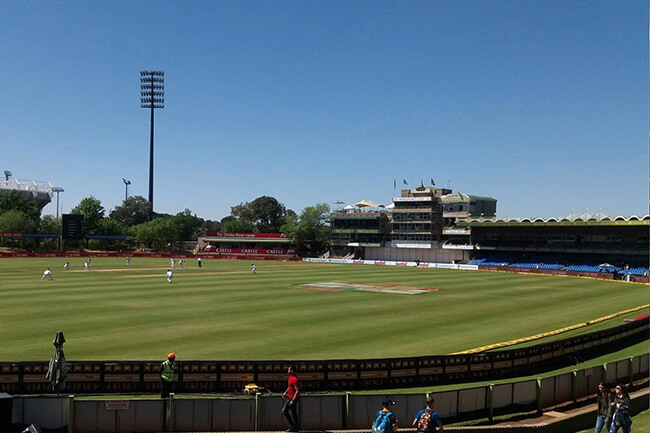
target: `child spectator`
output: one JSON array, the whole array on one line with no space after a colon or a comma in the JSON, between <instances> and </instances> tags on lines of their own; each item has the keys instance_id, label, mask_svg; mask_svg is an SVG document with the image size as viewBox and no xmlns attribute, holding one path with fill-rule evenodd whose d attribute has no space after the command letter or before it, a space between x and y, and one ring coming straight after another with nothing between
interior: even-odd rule
<instances>
[{"instance_id":1,"label":"child spectator","mask_svg":"<svg viewBox=\"0 0 650 433\"><path fill-rule=\"evenodd\" d=\"M392 433L397 431L398 427L398 423L394 415L391 411L392 407L395 403L390 397L386 397L382 402L383 410L378 411L376 418L372 426L372 433Z\"/></svg>"},{"instance_id":2,"label":"child spectator","mask_svg":"<svg viewBox=\"0 0 650 433\"><path fill-rule=\"evenodd\" d=\"M420 411L416 414L412 424L416 429L418 433L434 433L443 431L443 426L438 413L433 411L434 399L432 395L427 395L425 402L426 408Z\"/></svg>"}]
</instances>

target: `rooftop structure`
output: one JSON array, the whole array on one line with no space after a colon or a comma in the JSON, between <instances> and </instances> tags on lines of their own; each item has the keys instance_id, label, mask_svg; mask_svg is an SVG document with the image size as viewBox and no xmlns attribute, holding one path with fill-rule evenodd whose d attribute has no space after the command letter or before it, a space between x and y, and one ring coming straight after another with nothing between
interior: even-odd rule
<instances>
[{"instance_id":1,"label":"rooftop structure","mask_svg":"<svg viewBox=\"0 0 650 433\"><path fill-rule=\"evenodd\" d=\"M48 182L40 181L14 179L10 178L5 180L0 180L0 194L6 194L12 191L17 191L21 193L23 197L34 201L39 209L43 209L46 205L50 203L54 193L53 189L53 185Z\"/></svg>"}]
</instances>

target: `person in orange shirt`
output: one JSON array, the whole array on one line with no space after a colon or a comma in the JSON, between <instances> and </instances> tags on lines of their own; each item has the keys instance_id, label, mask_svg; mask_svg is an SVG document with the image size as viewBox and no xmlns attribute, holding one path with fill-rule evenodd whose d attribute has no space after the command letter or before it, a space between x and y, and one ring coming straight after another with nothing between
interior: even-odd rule
<instances>
[{"instance_id":1,"label":"person in orange shirt","mask_svg":"<svg viewBox=\"0 0 650 433\"><path fill-rule=\"evenodd\" d=\"M289 377L288 380L288 386L282 396L283 402L282 412L288 421L290 426L287 432L299 432L299 426L297 414L297 407L300 397L299 384L299 380L296 374L296 367L292 363L288 368Z\"/></svg>"}]
</instances>

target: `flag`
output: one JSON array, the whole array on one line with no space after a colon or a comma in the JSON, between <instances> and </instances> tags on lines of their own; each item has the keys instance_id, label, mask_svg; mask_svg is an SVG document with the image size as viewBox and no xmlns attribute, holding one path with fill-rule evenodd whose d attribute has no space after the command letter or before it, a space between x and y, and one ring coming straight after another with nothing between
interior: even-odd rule
<instances>
[{"instance_id":1,"label":"flag","mask_svg":"<svg viewBox=\"0 0 650 433\"><path fill-rule=\"evenodd\" d=\"M403 178L403 183L404 185L408 185L408 182L404 179Z\"/></svg>"},{"instance_id":2,"label":"flag","mask_svg":"<svg viewBox=\"0 0 650 433\"><path fill-rule=\"evenodd\" d=\"M394 180L394 190L396 187L396 180Z\"/></svg>"},{"instance_id":3,"label":"flag","mask_svg":"<svg viewBox=\"0 0 650 433\"><path fill-rule=\"evenodd\" d=\"M431 178L431 183L434 187L435 185L435 183L433 178Z\"/></svg>"}]
</instances>

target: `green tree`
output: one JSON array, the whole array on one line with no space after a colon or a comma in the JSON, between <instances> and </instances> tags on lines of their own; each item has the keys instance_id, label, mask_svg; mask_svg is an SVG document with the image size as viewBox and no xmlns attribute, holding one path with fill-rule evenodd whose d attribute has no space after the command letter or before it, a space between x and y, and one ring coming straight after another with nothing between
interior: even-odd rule
<instances>
[{"instance_id":1,"label":"green tree","mask_svg":"<svg viewBox=\"0 0 650 433\"><path fill-rule=\"evenodd\" d=\"M173 217L172 218L174 224L177 228L179 238L178 241L195 240L199 234L203 220L196 215L192 215L192 211L190 209L186 209Z\"/></svg>"},{"instance_id":2,"label":"green tree","mask_svg":"<svg viewBox=\"0 0 650 433\"><path fill-rule=\"evenodd\" d=\"M287 210L283 204L273 197L265 196L261 196L250 202L244 203L231 207L231 215L240 220L248 221L252 222L259 232L266 233L276 233L280 231L281 226L286 222Z\"/></svg>"},{"instance_id":3,"label":"green tree","mask_svg":"<svg viewBox=\"0 0 650 433\"><path fill-rule=\"evenodd\" d=\"M206 235L208 233L212 233L221 232L222 230L222 223L219 221L208 220L204 220L202 224L201 225L201 233L202 235Z\"/></svg>"},{"instance_id":4,"label":"green tree","mask_svg":"<svg viewBox=\"0 0 650 433\"><path fill-rule=\"evenodd\" d=\"M122 205L116 206L114 210L110 212L109 217L121 223L124 227L128 227L146 222L147 222L151 213L151 203L142 196L132 196L124 200Z\"/></svg>"},{"instance_id":5,"label":"green tree","mask_svg":"<svg viewBox=\"0 0 650 433\"><path fill-rule=\"evenodd\" d=\"M124 235L125 231L124 227L117 221L113 219L109 218L104 218L99 221L95 234L100 235Z\"/></svg>"},{"instance_id":6,"label":"green tree","mask_svg":"<svg viewBox=\"0 0 650 433\"><path fill-rule=\"evenodd\" d=\"M100 225L100 221L104 218L105 210L100 201L94 197L90 196L81 200L79 204L71 210L71 214L83 215L84 219L84 233L86 236L90 234L98 234L97 231Z\"/></svg>"},{"instance_id":7,"label":"green tree","mask_svg":"<svg viewBox=\"0 0 650 433\"><path fill-rule=\"evenodd\" d=\"M40 222L39 233L55 233L60 235L62 230L61 225L61 220L56 218L52 215L46 215L42 217Z\"/></svg>"},{"instance_id":8,"label":"green tree","mask_svg":"<svg viewBox=\"0 0 650 433\"><path fill-rule=\"evenodd\" d=\"M32 219L22 211L18 210L9 210L0 214L0 231L7 232L35 232L38 226L38 222Z\"/></svg>"},{"instance_id":9,"label":"green tree","mask_svg":"<svg viewBox=\"0 0 650 433\"><path fill-rule=\"evenodd\" d=\"M234 219L235 218L227 220L222 227L222 231L228 233L251 233L258 232L257 227L250 221L246 220Z\"/></svg>"},{"instance_id":10,"label":"green tree","mask_svg":"<svg viewBox=\"0 0 650 433\"><path fill-rule=\"evenodd\" d=\"M298 215L293 214L287 216L287 220L281 229L283 234L294 241L298 248L298 252L302 254L318 254L324 252L329 245L331 229L329 222L330 207L326 204L322 203L311 207L307 207Z\"/></svg>"},{"instance_id":11,"label":"green tree","mask_svg":"<svg viewBox=\"0 0 650 433\"><path fill-rule=\"evenodd\" d=\"M102 218L99 222L93 234L98 235L125 235L125 228L118 222L116 220L109 218ZM88 243L89 247L93 249L109 249L122 243L121 241L102 239L91 239Z\"/></svg>"},{"instance_id":12,"label":"green tree","mask_svg":"<svg viewBox=\"0 0 650 433\"><path fill-rule=\"evenodd\" d=\"M40 219L40 211L36 205L36 203L26 198L18 191L15 190L8 193L0 194L0 214L10 211L18 211L22 213L25 218L33 222L38 223Z\"/></svg>"}]
</instances>

